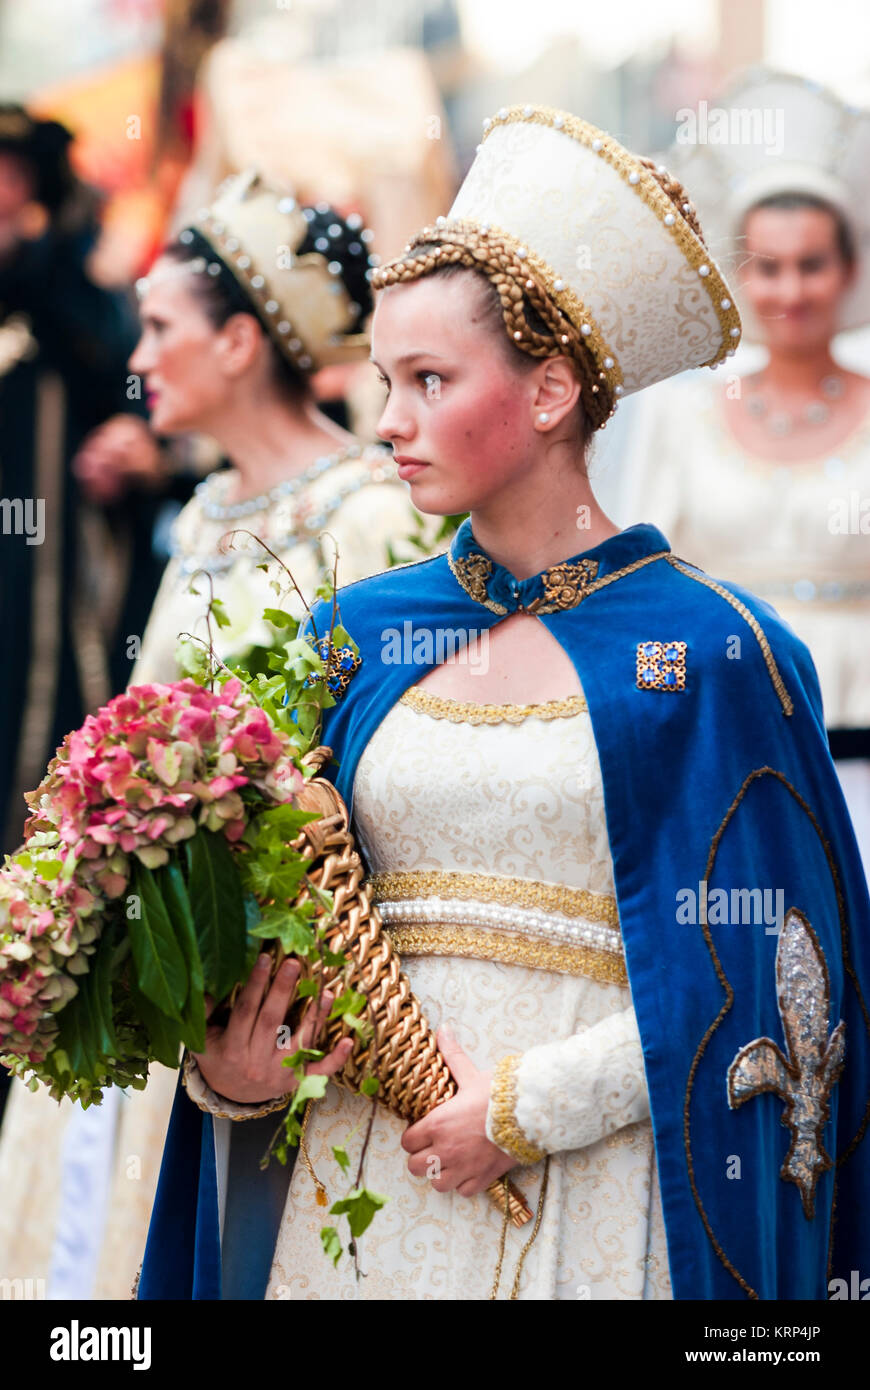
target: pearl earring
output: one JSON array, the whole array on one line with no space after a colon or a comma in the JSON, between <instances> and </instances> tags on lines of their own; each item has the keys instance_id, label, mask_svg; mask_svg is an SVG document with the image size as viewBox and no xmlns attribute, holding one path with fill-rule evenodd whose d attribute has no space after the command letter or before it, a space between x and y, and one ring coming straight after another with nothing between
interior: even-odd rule
<instances>
[{"instance_id":1,"label":"pearl earring","mask_svg":"<svg viewBox=\"0 0 870 1390\"><path fill-rule=\"evenodd\" d=\"M540 412L538 415L538 422L543 425L549 424L550 417L549 413L545 412Z\"/></svg>"}]
</instances>

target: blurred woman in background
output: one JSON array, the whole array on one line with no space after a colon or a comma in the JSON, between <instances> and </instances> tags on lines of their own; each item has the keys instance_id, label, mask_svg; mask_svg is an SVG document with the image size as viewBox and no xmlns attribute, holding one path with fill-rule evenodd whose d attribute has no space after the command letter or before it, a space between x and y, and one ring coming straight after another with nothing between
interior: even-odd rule
<instances>
[{"instance_id":1,"label":"blurred woman in background","mask_svg":"<svg viewBox=\"0 0 870 1390\"><path fill-rule=\"evenodd\" d=\"M725 386L685 380L651 394L648 411L636 420L617 511L622 520L649 519L666 529L675 551L768 599L807 644L817 664L830 743L869 874L870 860L870 379L838 364L831 343L838 331L870 323L870 203L865 180L870 151L870 113L852 110L815 85L787 75L761 72L734 90L722 107L785 112L780 152L770 152L759 142L676 146L672 160L691 185L695 205L718 251L724 242L742 264L739 282L746 334L765 347L768 361L751 375L729 375Z\"/></svg>"},{"instance_id":2,"label":"blurred woman in background","mask_svg":"<svg viewBox=\"0 0 870 1390\"><path fill-rule=\"evenodd\" d=\"M277 632L262 620L262 609L278 603L271 583L287 578L255 537L286 564L307 600L332 572L337 549L339 582L350 582L414 555L435 538L437 522L423 526L386 448L366 447L317 409L310 378L322 368L368 355L370 234L358 217L342 218L326 204L303 208L250 173L231 180L213 205L164 250L146 280L140 283L142 335L129 365L143 380L153 428L160 435L190 432L212 436L230 463L203 481L175 522L171 555L145 632L130 684L173 681L182 674L174 655L181 632L205 639L209 588L225 605L229 626L212 626L217 656L258 666ZM130 1097L111 1089L98 1110L83 1111L16 1086L0 1150L0 1181L4 1194L0 1225L0 1265L48 1278L49 1297L128 1297L141 1258L176 1074L155 1065L146 1091ZM244 530L230 550L220 547L221 536L234 529ZM110 422L94 446L108 446L118 424ZM280 602L302 615L301 600L291 591Z\"/></svg>"}]
</instances>

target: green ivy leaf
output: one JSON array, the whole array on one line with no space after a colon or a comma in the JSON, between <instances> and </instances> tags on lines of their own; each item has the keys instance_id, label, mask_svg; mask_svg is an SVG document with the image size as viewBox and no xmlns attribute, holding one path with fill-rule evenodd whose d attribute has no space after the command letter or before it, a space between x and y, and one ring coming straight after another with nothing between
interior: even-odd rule
<instances>
[{"instance_id":1,"label":"green ivy leaf","mask_svg":"<svg viewBox=\"0 0 870 1390\"><path fill-rule=\"evenodd\" d=\"M347 1172L350 1166L350 1161L346 1151L342 1146L333 1146L332 1149L333 1156L340 1166L343 1172Z\"/></svg>"},{"instance_id":2,"label":"green ivy leaf","mask_svg":"<svg viewBox=\"0 0 870 1390\"><path fill-rule=\"evenodd\" d=\"M293 1097L293 1103L294 1109L299 1109L303 1103L313 1099L321 1099L325 1093L329 1079L327 1075L315 1074L302 1077Z\"/></svg>"},{"instance_id":3,"label":"green ivy leaf","mask_svg":"<svg viewBox=\"0 0 870 1390\"><path fill-rule=\"evenodd\" d=\"M355 1188L346 1197L334 1203L330 1209L330 1215L347 1215L352 1236L356 1239L362 1235L371 1223L377 1210L384 1206L388 1198L364 1188Z\"/></svg>"},{"instance_id":4,"label":"green ivy leaf","mask_svg":"<svg viewBox=\"0 0 870 1390\"><path fill-rule=\"evenodd\" d=\"M338 1232L335 1227L328 1226L321 1229L320 1236L326 1255L333 1260L334 1267L337 1267L338 1261L343 1253L343 1249Z\"/></svg>"},{"instance_id":5,"label":"green ivy leaf","mask_svg":"<svg viewBox=\"0 0 870 1390\"><path fill-rule=\"evenodd\" d=\"M211 598L210 610L213 617L219 628L226 628L230 626L230 620L226 613L223 601L217 598Z\"/></svg>"},{"instance_id":6,"label":"green ivy leaf","mask_svg":"<svg viewBox=\"0 0 870 1390\"><path fill-rule=\"evenodd\" d=\"M377 1078L373 1076L368 1076L363 1079L360 1086L361 1093L367 1096L376 1096L379 1090L379 1082Z\"/></svg>"}]
</instances>

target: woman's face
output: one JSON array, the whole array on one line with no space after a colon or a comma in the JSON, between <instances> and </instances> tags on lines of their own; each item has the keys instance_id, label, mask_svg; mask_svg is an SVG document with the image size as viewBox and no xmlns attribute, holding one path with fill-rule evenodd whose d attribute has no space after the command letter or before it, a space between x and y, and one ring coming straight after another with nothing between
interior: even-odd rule
<instances>
[{"instance_id":1,"label":"woman's face","mask_svg":"<svg viewBox=\"0 0 870 1390\"><path fill-rule=\"evenodd\" d=\"M760 323L769 347L792 351L811 350L826 346L837 330L839 307L850 280L850 270L840 253L834 216L823 209L807 207L790 209L758 208L748 214L744 229L747 260L742 273L743 288Z\"/></svg>"},{"instance_id":2,"label":"woman's face","mask_svg":"<svg viewBox=\"0 0 870 1390\"><path fill-rule=\"evenodd\" d=\"M189 288L196 272L183 270L179 263L162 258L157 261L148 278L148 286L140 305L142 335L129 363L131 371L142 377L152 427L158 435L196 430L208 431L209 422L225 403L227 382L224 367L225 334L214 326Z\"/></svg>"},{"instance_id":3,"label":"woman's face","mask_svg":"<svg viewBox=\"0 0 870 1390\"><path fill-rule=\"evenodd\" d=\"M451 278L425 276L403 285L390 286L380 293L372 325L372 357L388 387L388 400L378 424L377 435L392 444L401 476L409 482L413 503L420 511L444 515L479 510L525 472L534 438L533 403L537 383L532 374L515 369L494 340L492 326L483 321L480 292L470 275Z\"/></svg>"}]
</instances>

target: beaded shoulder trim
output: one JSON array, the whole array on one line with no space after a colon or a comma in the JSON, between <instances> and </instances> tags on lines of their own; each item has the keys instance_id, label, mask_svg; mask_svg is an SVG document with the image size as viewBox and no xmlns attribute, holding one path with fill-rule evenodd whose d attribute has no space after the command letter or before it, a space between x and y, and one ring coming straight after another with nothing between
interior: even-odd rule
<instances>
[{"instance_id":1,"label":"beaded shoulder trim","mask_svg":"<svg viewBox=\"0 0 870 1390\"><path fill-rule=\"evenodd\" d=\"M535 704L484 704L468 701L461 701L432 694L414 685L403 693L399 702L437 719L444 719L454 723L486 724L509 723L517 724L530 717L547 720L570 717L587 710L588 706L582 693Z\"/></svg>"}]
</instances>

